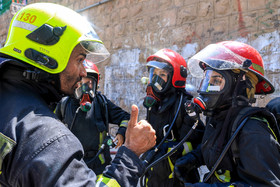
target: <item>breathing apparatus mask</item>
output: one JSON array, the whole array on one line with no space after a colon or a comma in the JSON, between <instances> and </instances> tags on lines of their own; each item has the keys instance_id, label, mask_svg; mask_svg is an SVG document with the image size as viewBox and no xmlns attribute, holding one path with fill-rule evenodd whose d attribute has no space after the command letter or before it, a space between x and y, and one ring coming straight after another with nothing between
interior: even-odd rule
<instances>
[{"instance_id":1,"label":"breathing apparatus mask","mask_svg":"<svg viewBox=\"0 0 280 187\"><path fill-rule=\"evenodd\" d=\"M80 107L82 111L86 112L90 110L92 105L92 99L95 97L96 93L97 86L97 82L96 78L88 76L89 77L83 77L78 88L77 87L74 93L75 97L75 98L80 100Z\"/></svg>"},{"instance_id":2,"label":"breathing apparatus mask","mask_svg":"<svg viewBox=\"0 0 280 187\"><path fill-rule=\"evenodd\" d=\"M147 63L149 74L149 78L147 88L146 90L147 94L144 100L143 104L146 108L150 108L161 100L163 95L167 92L171 85L172 70L173 70L172 66L165 62L151 61Z\"/></svg>"},{"instance_id":3,"label":"breathing apparatus mask","mask_svg":"<svg viewBox=\"0 0 280 187\"><path fill-rule=\"evenodd\" d=\"M232 75L234 75L229 71L223 71L215 70L211 68L206 68L204 74L204 75L198 90L199 95L194 100L194 102L204 110L208 111L212 111L215 109L229 105L231 105L233 88L233 79Z\"/></svg>"}]
</instances>

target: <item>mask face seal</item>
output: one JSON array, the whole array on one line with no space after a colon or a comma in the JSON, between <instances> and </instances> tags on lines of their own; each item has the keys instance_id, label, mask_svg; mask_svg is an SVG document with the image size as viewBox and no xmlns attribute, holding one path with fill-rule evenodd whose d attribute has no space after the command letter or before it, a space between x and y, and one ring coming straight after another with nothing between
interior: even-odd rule
<instances>
[{"instance_id":1,"label":"mask face seal","mask_svg":"<svg viewBox=\"0 0 280 187\"><path fill-rule=\"evenodd\" d=\"M74 94L76 99L81 99L84 94L88 94L91 98L94 98L95 96L97 81L95 78L89 77L91 78L87 77L83 77L79 87L75 89L75 90Z\"/></svg>"}]
</instances>

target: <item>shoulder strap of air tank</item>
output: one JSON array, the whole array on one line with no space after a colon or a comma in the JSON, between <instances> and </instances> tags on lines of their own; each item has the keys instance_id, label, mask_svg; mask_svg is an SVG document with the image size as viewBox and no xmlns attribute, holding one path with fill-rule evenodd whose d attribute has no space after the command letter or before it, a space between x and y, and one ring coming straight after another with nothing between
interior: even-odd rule
<instances>
[{"instance_id":1,"label":"shoulder strap of air tank","mask_svg":"<svg viewBox=\"0 0 280 187\"><path fill-rule=\"evenodd\" d=\"M65 117L65 112L67 104L69 100L69 96L65 97L64 96L61 100L61 109L60 107L61 111L62 119L66 118Z\"/></svg>"}]
</instances>

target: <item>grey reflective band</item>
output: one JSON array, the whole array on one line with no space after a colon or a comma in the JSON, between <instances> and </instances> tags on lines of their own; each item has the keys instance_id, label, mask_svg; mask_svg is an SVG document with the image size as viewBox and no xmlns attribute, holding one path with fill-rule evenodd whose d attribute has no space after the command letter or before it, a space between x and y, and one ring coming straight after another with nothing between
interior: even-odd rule
<instances>
[{"instance_id":1,"label":"grey reflective band","mask_svg":"<svg viewBox=\"0 0 280 187\"><path fill-rule=\"evenodd\" d=\"M15 20L12 25L13 27L17 27L27 30L32 31L38 28L37 26L24 22L16 20Z\"/></svg>"}]
</instances>

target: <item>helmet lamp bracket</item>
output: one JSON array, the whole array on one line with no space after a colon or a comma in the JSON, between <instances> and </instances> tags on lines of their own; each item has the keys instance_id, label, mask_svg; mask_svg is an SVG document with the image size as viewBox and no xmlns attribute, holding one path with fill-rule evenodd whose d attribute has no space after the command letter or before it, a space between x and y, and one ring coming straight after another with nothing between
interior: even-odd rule
<instances>
[{"instance_id":1,"label":"helmet lamp bracket","mask_svg":"<svg viewBox=\"0 0 280 187\"><path fill-rule=\"evenodd\" d=\"M26 36L29 39L35 42L45 45L52 45L56 44L59 40L66 28L66 26L62 27L53 27L47 24L43 24L43 25L32 32Z\"/></svg>"},{"instance_id":2,"label":"helmet lamp bracket","mask_svg":"<svg viewBox=\"0 0 280 187\"><path fill-rule=\"evenodd\" d=\"M250 59L246 59L243 64L244 69L245 68L248 68L252 65L252 61Z\"/></svg>"},{"instance_id":3,"label":"helmet lamp bracket","mask_svg":"<svg viewBox=\"0 0 280 187\"><path fill-rule=\"evenodd\" d=\"M187 70L182 64L180 67L180 75L185 78L187 77Z\"/></svg>"},{"instance_id":4,"label":"helmet lamp bracket","mask_svg":"<svg viewBox=\"0 0 280 187\"><path fill-rule=\"evenodd\" d=\"M25 51L25 56L30 59L38 63L39 64L51 69L56 69L58 66L58 64L56 60L48 56L33 49L29 48L26 50Z\"/></svg>"}]
</instances>

